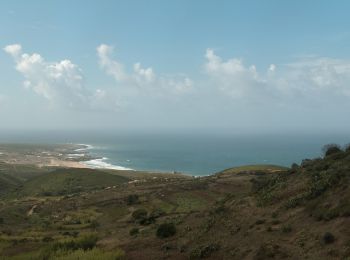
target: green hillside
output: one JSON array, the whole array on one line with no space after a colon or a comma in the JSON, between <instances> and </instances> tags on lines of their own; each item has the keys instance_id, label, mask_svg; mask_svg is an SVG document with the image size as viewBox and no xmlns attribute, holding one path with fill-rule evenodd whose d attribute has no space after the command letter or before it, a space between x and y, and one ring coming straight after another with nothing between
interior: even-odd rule
<instances>
[{"instance_id":1,"label":"green hillside","mask_svg":"<svg viewBox=\"0 0 350 260\"><path fill-rule=\"evenodd\" d=\"M21 181L14 177L10 175L0 172L0 195L1 195L13 190L20 185Z\"/></svg>"},{"instance_id":2,"label":"green hillside","mask_svg":"<svg viewBox=\"0 0 350 260\"><path fill-rule=\"evenodd\" d=\"M70 169L58 169L43 175L33 178L28 181L23 183L23 187L20 192L23 195L42 195L51 196L64 195L104 188L109 187L127 182L128 178L116 175L109 174L102 171L90 169L78 169L72 168Z\"/></svg>"},{"instance_id":3,"label":"green hillside","mask_svg":"<svg viewBox=\"0 0 350 260\"><path fill-rule=\"evenodd\" d=\"M274 172L278 172L288 170L288 168L283 166L276 165L262 164L258 164L254 165L246 165L229 168L222 171L217 174L232 174L236 173L253 172L269 172L273 173Z\"/></svg>"},{"instance_id":4,"label":"green hillside","mask_svg":"<svg viewBox=\"0 0 350 260\"><path fill-rule=\"evenodd\" d=\"M16 194L22 195L0 200L0 255L5 259L88 259L92 254L95 259L256 259L350 259L350 150L331 149L324 158L305 160L299 165L294 164L290 169L277 166L265 165L244 166L225 170L211 176L196 178L157 174L132 172L132 181L125 177L117 175L118 171L107 171L113 174L98 170L80 169L60 169L31 179L18 188Z\"/></svg>"}]
</instances>

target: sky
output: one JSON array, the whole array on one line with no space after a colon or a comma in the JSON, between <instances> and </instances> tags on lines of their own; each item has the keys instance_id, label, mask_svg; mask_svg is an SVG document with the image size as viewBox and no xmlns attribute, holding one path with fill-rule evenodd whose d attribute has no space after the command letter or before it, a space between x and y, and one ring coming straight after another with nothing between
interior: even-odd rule
<instances>
[{"instance_id":1,"label":"sky","mask_svg":"<svg viewBox=\"0 0 350 260\"><path fill-rule=\"evenodd\" d=\"M349 1L279 1L275 0L259 1L185 1L137 0L113 1L102 0L96 1L46 1L2 0L0 4L0 130L53 129L78 129L125 131L190 131L243 133L252 132L337 132L350 130L350 120L346 120L350 106L350 30Z\"/></svg>"}]
</instances>

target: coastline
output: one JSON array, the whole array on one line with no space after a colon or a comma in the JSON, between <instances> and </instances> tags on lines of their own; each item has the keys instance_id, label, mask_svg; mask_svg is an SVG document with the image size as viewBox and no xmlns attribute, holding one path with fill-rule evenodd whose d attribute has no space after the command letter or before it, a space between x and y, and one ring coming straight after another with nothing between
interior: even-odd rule
<instances>
[{"instance_id":1,"label":"coastline","mask_svg":"<svg viewBox=\"0 0 350 260\"><path fill-rule=\"evenodd\" d=\"M77 163L73 164L69 164L69 160L67 165L73 165L73 167L78 168L102 169L118 170L133 171L133 169L117 165L114 165L105 161L109 160L108 159L107 157L101 157L93 158L89 160L83 160L83 159L85 156L89 156L89 154L88 150L95 148L92 145L88 144L76 144L83 147L78 148L74 150L75 153L68 154L72 157L78 159ZM80 160L79 159L80 157L82 160Z\"/></svg>"}]
</instances>

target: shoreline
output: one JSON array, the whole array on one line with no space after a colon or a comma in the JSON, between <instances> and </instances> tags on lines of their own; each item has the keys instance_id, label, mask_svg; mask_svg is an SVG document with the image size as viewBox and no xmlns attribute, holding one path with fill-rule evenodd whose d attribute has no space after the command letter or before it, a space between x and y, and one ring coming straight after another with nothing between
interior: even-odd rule
<instances>
[{"instance_id":1,"label":"shoreline","mask_svg":"<svg viewBox=\"0 0 350 260\"><path fill-rule=\"evenodd\" d=\"M107 162L105 161L109 159L106 157L101 157L93 158L89 160L79 160L79 158L83 158L87 155L89 155L89 154L88 150L92 149L95 147L89 144L76 144L83 147L79 148L78 148L74 150L74 152L78 152L80 153L75 153L67 154L74 158L78 159L79 164L72 164L78 167L83 166L83 168L98 169L119 170L134 171L133 169L125 167L119 165L115 165Z\"/></svg>"}]
</instances>

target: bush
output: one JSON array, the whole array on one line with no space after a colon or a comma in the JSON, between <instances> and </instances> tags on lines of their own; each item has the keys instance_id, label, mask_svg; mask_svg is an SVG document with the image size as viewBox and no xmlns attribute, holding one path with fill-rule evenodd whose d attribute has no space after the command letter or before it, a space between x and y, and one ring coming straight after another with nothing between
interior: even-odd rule
<instances>
[{"instance_id":1,"label":"bush","mask_svg":"<svg viewBox=\"0 0 350 260\"><path fill-rule=\"evenodd\" d=\"M128 198L127 196L126 201L127 205L130 205L139 204L139 196L135 194L130 194L132 195L128 195Z\"/></svg>"},{"instance_id":2,"label":"bush","mask_svg":"<svg viewBox=\"0 0 350 260\"><path fill-rule=\"evenodd\" d=\"M135 210L132 214L133 219L140 224L145 225L143 224L148 224L150 222L148 217L148 213L146 209L139 209Z\"/></svg>"},{"instance_id":3,"label":"bush","mask_svg":"<svg viewBox=\"0 0 350 260\"><path fill-rule=\"evenodd\" d=\"M137 228L132 228L129 232L130 236L135 236L139 233L139 229Z\"/></svg>"},{"instance_id":4,"label":"bush","mask_svg":"<svg viewBox=\"0 0 350 260\"><path fill-rule=\"evenodd\" d=\"M291 170L295 171L296 170L299 168L299 165L295 163L294 162L291 166Z\"/></svg>"},{"instance_id":5,"label":"bush","mask_svg":"<svg viewBox=\"0 0 350 260\"><path fill-rule=\"evenodd\" d=\"M142 208L143 209L139 209L135 210L132 214L132 216L135 220L139 220L145 218L146 218L148 213L147 210Z\"/></svg>"},{"instance_id":6,"label":"bush","mask_svg":"<svg viewBox=\"0 0 350 260\"><path fill-rule=\"evenodd\" d=\"M156 233L157 237L161 238L165 238L170 237L176 234L176 228L174 224L172 223L162 223L158 228Z\"/></svg>"},{"instance_id":7,"label":"bush","mask_svg":"<svg viewBox=\"0 0 350 260\"><path fill-rule=\"evenodd\" d=\"M350 143L346 145L345 146L345 150L346 152L350 152Z\"/></svg>"},{"instance_id":8,"label":"bush","mask_svg":"<svg viewBox=\"0 0 350 260\"><path fill-rule=\"evenodd\" d=\"M208 244L210 245L206 245L200 246L196 248L192 251L191 251L190 255L190 259L200 259L208 257L214 252L219 250L220 249L220 245L218 244Z\"/></svg>"},{"instance_id":9,"label":"bush","mask_svg":"<svg viewBox=\"0 0 350 260\"><path fill-rule=\"evenodd\" d=\"M324 154L326 157L337 153L342 152L341 147L339 145L335 144L328 144L324 146L322 150L323 150Z\"/></svg>"},{"instance_id":10,"label":"bush","mask_svg":"<svg viewBox=\"0 0 350 260\"><path fill-rule=\"evenodd\" d=\"M325 244L330 244L334 242L335 240L335 238L333 234L329 232L327 232L323 235L322 240L324 243Z\"/></svg>"},{"instance_id":11,"label":"bush","mask_svg":"<svg viewBox=\"0 0 350 260\"><path fill-rule=\"evenodd\" d=\"M89 226L91 228L95 229L100 226L99 222L95 219L93 220L92 220Z\"/></svg>"},{"instance_id":12,"label":"bush","mask_svg":"<svg viewBox=\"0 0 350 260\"><path fill-rule=\"evenodd\" d=\"M96 244L98 239L96 235L87 235L89 236L85 236L78 239L65 241L61 242L57 242L52 245L52 250L55 251L61 250L65 251L83 249L81 250L86 250L94 248Z\"/></svg>"},{"instance_id":13,"label":"bush","mask_svg":"<svg viewBox=\"0 0 350 260\"><path fill-rule=\"evenodd\" d=\"M283 225L282 228L282 232L285 233L289 233L293 230L292 229L291 225L287 224L288 225Z\"/></svg>"},{"instance_id":14,"label":"bush","mask_svg":"<svg viewBox=\"0 0 350 260\"><path fill-rule=\"evenodd\" d=\"M256 220L255 224L258 225L264 224L265 222L265 220L263 219L260 219Z\"/></svg>"},{"instance_id":15,"label":"bush","mask_svg":"<svg viewBox=\"0 0 350 260\"><path fill-rule=\"evenodd\" d=\"M164 210L163 210L159 208L160 209L155 209L151 212L150 217L154 218L155 219L160 217L164 215L165 215L165 214Z\"/></svg>"},{"instance_id":16,"label":"bush","mask_svg":"<svg viewBox=\"0 0 350 260\"><path fill-rule=\"evenodd\" d=\"M75 251L63 252L56 252L53 257L52 255L49 259L56 260L75 260L79 259L90 260L115 260L124 259L125 254L122 250L118 249L117 249L113 251L106 251L96 248L93 249L84 251L80 249Z\"/></svg>"}]
</instances>

